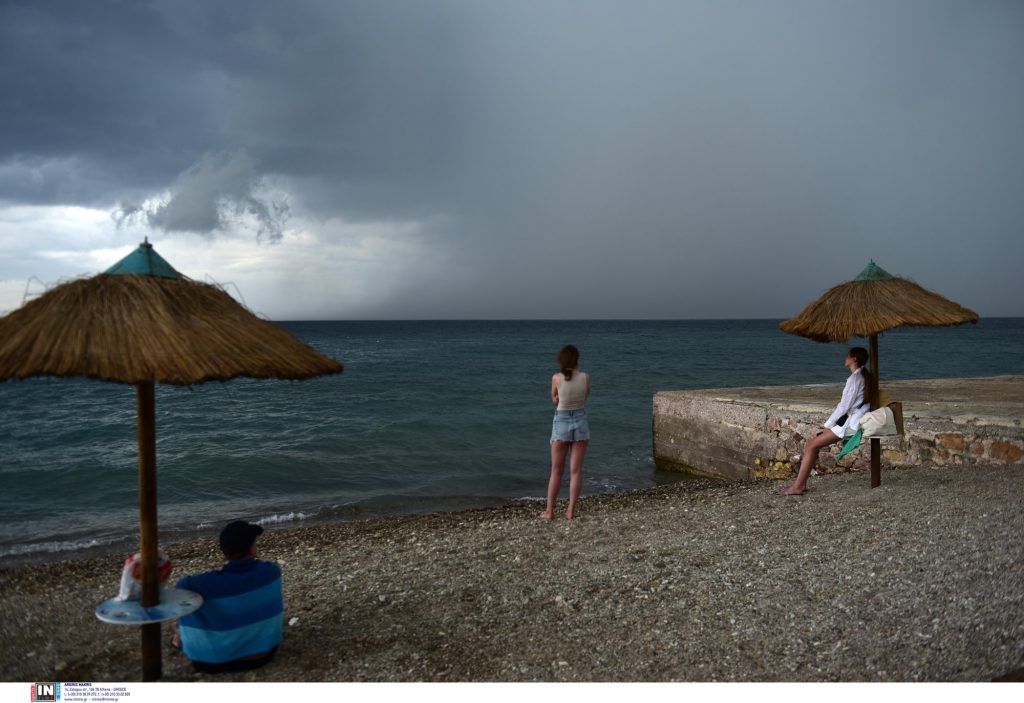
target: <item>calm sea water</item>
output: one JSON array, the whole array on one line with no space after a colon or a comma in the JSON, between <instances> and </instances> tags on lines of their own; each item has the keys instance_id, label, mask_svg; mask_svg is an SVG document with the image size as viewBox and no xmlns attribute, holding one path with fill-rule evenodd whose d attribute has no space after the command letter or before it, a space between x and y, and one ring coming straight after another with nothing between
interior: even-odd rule
<instances>
[{"instance_id":1,"label":"calm sea water","mask_svg":"<svg viewBox=\"0 0 1024 703\"><path fill-rule=\"evenodd\" d=\"M575 343L582 351L581 368L592 373L593 391L588 407L593 438L585 464L585 493L627 490L679 479L656 472L651 455L651 397L660 390L845 381L844 346L820 344L779 332L778 321L321 322L283 324L314 348L345 362L345 374L301 382L241 380L185 388L157 387L157 451L161 540L214 531L228 519L243 518L270 524L492 505L515 499L543 497L549 470L550 376L557 369L553 358L562 344ZM36 379L0 385L0 563L55 557L69 551L133 546L138 530L134 387L81 379ZM880 337L882 379L1024 374L1024 318L1003 318L955 328L895 330Z\"/></svg>"}]
</instances>

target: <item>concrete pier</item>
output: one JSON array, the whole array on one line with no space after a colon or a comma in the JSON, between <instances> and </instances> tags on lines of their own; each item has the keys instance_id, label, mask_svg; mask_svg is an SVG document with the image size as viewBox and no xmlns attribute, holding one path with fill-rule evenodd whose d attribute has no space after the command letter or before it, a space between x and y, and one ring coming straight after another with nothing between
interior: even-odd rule
<instances>
[{"instance_id":1,"label":"concrete pier","mask_svg":"<svg viewBox=\"0 0 1024 703\"><path fill-rule=\"evenodd\" d=\"M658 392L653 399L653 453L658 468L739 480L753 479L758 468L770 461L795 459L800 453L804 439L829 416L842 394L842 384L810 385ZM900 381L882 381L881 387L889 392L892 400L902 402L905 421L905 435L882 440L882 468L917 466L922 464L943 465L1024 464L1024 375L980 378ZM857 450L837 462L838 444L820 454L819 471L824 473L865 469L870 462L867 440Z\"/></svg>"}]
</instances>

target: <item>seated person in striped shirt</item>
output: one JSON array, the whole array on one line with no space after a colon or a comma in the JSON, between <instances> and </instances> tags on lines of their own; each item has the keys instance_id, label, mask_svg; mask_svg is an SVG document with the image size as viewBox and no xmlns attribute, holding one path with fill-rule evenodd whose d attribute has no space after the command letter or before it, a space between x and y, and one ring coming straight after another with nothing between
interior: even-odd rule
<instances>
[{"instance_id":1,"label":"seated person in striped shirt","mask_svg":"<svg viewBox=\"0 0 1024 703\"><path fill-rule=\"evenodd\" d=\"M259 667L271 660L282 640L283 620L283 599L280 567L276 563L256 559L255 539L264 531L262 527L242 521L236 521L227 525L220 534L220 547L228 561L220 570L184 577L177 582L176 587L196 592L203 596L204 604L198 611L179 619L179 635L174 640L200 672L210 673L247 670Z\"/></svg>"}]
</instances>

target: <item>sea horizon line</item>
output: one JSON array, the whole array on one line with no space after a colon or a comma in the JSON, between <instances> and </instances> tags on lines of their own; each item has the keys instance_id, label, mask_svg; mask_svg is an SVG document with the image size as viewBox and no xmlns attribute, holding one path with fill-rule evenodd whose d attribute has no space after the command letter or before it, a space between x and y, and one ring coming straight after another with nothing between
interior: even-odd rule
<instances>
[{"instance_id":1,"label":"sea horizon line","mask_svg":"<svg viewBox=\"0 0 1024 703\"><path fill-rule=\"evenodd\" d=\"M475 318L441 318L348 318L338 319L316 318L264 318L277 323L341 322L345 323L430 322L540 322L565 323L586 322L780 322L789 318L783 317L702 317L692 318L646 317L624 318L615 317L605 318L598 317L588 318ZM1011 320L1024 319L1024 315L995 315L980 317L985 320Z\"/></svg>"}]
</instances>

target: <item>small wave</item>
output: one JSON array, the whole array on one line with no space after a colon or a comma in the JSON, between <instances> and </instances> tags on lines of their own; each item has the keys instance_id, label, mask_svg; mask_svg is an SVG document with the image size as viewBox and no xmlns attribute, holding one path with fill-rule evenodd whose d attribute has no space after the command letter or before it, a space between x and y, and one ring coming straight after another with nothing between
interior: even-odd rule
<instances>
[{"instance_id":1,"label":"small wave","mask_svg":"<svg viewBox=\"0 0 1024 703\"><path fill-rule=\"evenodd\" d=\"M68 552L97 547L111 543L110 541L102 542L96 539L74 541L56 541L15 545L8 547L0 547L0 557L23 556L32 554Z\"/></svg>"},{"instance_id":2,"label":"small wave","mask_svg":"<svg viewBox=\"0 0 1024 703\"><path fill-rule=\"evenodd\" d=\"M261 526L305 520L314 517L317 513L290 512L286 514L275 514L257 519L253 522Z\"/></svg>"}]
</instances>

